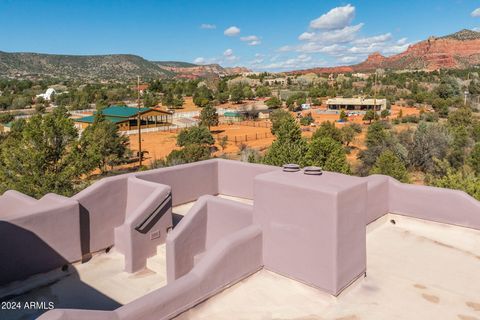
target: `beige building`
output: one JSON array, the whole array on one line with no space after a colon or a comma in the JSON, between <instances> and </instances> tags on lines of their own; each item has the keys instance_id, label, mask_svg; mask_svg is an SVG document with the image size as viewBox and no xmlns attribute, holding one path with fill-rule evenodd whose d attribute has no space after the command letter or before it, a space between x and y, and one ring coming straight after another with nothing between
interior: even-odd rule
<instances>
[{"instance_id":1,"label":"beige building","mask_svg":"<svg viewBox=\"0 0 480 320\"><path fill-rule=\"evenodd\" d=\"M387 107L387 99L375 99L353 98L332 98L327 100L327 105L328 109L335 110L342 110L340 109L351 110L364 111L372 109L378 111L385 110Z\"/></svg>"}]
</instances>

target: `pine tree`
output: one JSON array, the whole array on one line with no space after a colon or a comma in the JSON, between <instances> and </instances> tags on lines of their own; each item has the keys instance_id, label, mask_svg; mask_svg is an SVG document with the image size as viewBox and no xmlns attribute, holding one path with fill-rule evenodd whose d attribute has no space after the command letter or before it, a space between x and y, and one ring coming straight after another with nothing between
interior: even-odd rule
<instances>
[{"instance_id":1,"label":"pine tree","mask_svg":"<svg viewBox=\"0 0 480 320\"><path fill-rule=\"evenodd\" d=\"M280 166L287 163L295 163L301 165L305 165L305 154L309 148L306 141L301 135L301 129L291 115L285 116L284 113L279 120L275 134L277 138L272 144L268 150L263 160L264 163L272 165Z\"/></svg>"},{"instance_id":2,"label":"pine tree","mask_svg":"<svg viewBox=\"0 0 480 320\"><path fill-rule=\"evenodd\" d=\"M71 195L75 189L75 184L85 174L89 173L93 168L90 161L84 162L85 158L81 155L82 151L78 146L78 134L72 119L69 118L67 110L63 107L58 107L51 113L44 115L36 114L27 121L21 121L12 126L12 131L5 139L0 146L0 193L9 189L13 189L38 198L48 193L52 192L64 195Z\"/></svg>"},{"instance_id":3,"label":"pine tree","mask_svg":"<svg viewBox=\"0 0 480 320\"><path fill-rule=\"evenodd\" d=\"M91 162L90 166L98 167L104 174L107 170L107 166L113 166L122 162L128 153L128 137L119 134L117 126L113 123L105 119L100 112L95 115L94 123L84 130L80 139L80 145L83 151L84 163Z\"/></svg>"},{"instance_id":4,"label":"pine tree","mask_svg":"<svg viewBox=\"0 0 480 320\"><path fill-rule=\"evenodd\" d=\"M370 174L381 174L390 176L400 181L405 183L409 181L408 174L407 170L403 162L390 150L386 150L379 156L373 167L370 171Z\"/></svg>"},{"instance_id":5,"label":"pine tree","mask_svg":"<svg viewBox=\"0 0 480 320\"><path fill-rule=\"evenodd\" d=\"M174 165L204 160L211 158L211 146L216 142L207 127L203 126L198 127L193 127L182 130L177 137L177 145L183 148L179 150L174 150L165 158L166 165Z\"/></svg>"},{"instance_id":6,"label":"pine tree","mask_svg":"<svg viewBox=\"0 0 480 320\"><path fill-rule=\"evenodd\" d=\"M346 154L344 149L340 142L338 142L329 137L324 137L322 138L313 139L310 143L308 147L308 151L305 156L306 158L306 163L310 165L322 167L324 170L338 172L347 174L351 172L346 158Z\"/></svg>"},{"instance_id":7,"label":"pine tree","mask_svg":"<svg viewBox=\"0 0 480 320\"><path fill-rule=\"evenodd\" d=\"M376 119L375 118L376 113L371 109L369 111L368 109L363 118L364 121L369 121L369 123L373 123L371 122Z\"/></svg>"},{"instance_id":8,"label":"pine tree","mask_svg":"<svg viewBox=\"0 0 480 320\"><path fill-rule=\"evenodd\" d=\"M210 131L211 126L217 126L219 122L218 116L217 112L215 108L209 104L208 104L201 110L200 117L200 125L208 127Z\"/></svg>"},{"instance_id":9,"label":"pine tree","mask_svg":"<svg viewBox=\"0 0 480 320\"><path fill-rule=\"evenodd\" d=\"M479 142L475 144L471 152L469 160L469 163L472 168L476 173L476 174L480 176L480 142Z\"/></svg>"}]
</instances>

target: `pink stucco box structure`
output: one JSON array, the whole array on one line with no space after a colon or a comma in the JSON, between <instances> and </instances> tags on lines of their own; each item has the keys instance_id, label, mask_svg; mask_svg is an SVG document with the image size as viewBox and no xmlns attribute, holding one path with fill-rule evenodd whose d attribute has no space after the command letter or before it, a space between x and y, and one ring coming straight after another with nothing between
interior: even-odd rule
<instances>
[{"instance_id":1,"label":"pink stucco box structure","mask_svg":"<svg viewBox=\"0 0 480 320\"><path fill-rule=\"evenodd\" d=\"M335 173L326 172L321 175L307 175L302 172L291 172L275 171L256 176L254 184L254 222L260 225L263 232L263 259L265 268L337 295L349 284L365 272L366 266L366 232L365 228L367 193L367 182L362 179Z\"/></svg>"}]
</instances>

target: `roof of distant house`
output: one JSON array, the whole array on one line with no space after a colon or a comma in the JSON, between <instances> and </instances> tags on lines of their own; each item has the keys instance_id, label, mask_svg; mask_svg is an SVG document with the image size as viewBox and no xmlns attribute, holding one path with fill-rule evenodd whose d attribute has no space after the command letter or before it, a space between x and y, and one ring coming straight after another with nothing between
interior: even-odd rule
<instances>
[{"instance_id":1,"label":"roof of distant house","mask_svg":"<svg viewBox=\"0 0 480 320\"><path fill-rule=\"evenodd\" d=\"M106 116L117 117L123 117L128 118L134 116L138 114L139 111L141 113L152 110L149 108L142 108L130 107L123 105L113 105L101 110L102 114Z\"/></svg>"},{"instance_id":2,"label":"roof of distant house","mask_svg":"<svg viewBox=\"0 0 480 320\"><path fill-rule=\"evenodd\" d=\"M162 113L168 114L170 115L171 113L167 111L157 109L129 107L125 105L113 105L101 110L101 113L105 116L106 120L114 123L118 123L126 121L129 119L138 115L138 113L142 114L149 111L156 111ZM94 121L95 115L91 115L73 120L76 122L93 123Z\"/></svg>"},{"instance_id":3,"label":"roof of distant house","mask_svg":"<svg viewBox=\"0 0 480 320\"><path fill-rule=\"evenodd\" d=\"M73 120L76 122L93 123L95 119L95 116L93 115L89 116L88 116L80 118ZM123 122L128 120L128 118L118 117L114 117L106 116L105 119L113 123L118 123Z\"/></svg>"},{"instance_id":4,"label":"roof of distant house","mask_svg":"<svg viewBox=\"0 0 480 320\"><path fill-rule=\"evenodd\" d=\"M374 99L354 98L332 98L327 100L327 104L334 104L355 105L374 105L372 104L380 105L386 103L386 99Z\"/></svg>"},{"instance_id":5,"label":"roof of distant house","mask_svg":"<svg viewBox=\"0 0 480 320\"><path fill-rule=\"evenodd\" d=\"M240 113L238 112L230 111L228 111L223 114L226 117L240 117Z\"/></svg>"}]
</instances>

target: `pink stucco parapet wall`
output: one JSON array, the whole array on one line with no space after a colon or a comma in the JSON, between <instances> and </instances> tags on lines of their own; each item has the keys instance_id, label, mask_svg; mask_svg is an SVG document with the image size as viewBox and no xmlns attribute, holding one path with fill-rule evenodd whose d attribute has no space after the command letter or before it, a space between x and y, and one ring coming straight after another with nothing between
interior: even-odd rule
<instances>
[{"instance_id":1,"label":"pink stucco parapet wall","mask_svg":"<svg viewBox=\"0 0 480 320\"><path fill-rule=\"evenodd\" d=\"M0 284L23 279L34 274L47 271L65 264L88 259L89 254L114 245L125 249L127 271L134 271L143 266L146 259L152 252L149 241L135 238L134 222L140 220L171 192L173 206L199 199L192 210L171 233L165 234L171 225L171 210L164 213L154 225L161 237L153 246L167 240L167 256L168 282L166 286L113 311L53 310L44 314L40 319L169 319L264 266L265 248L262 223L255 222L255 206L241 205L225 200L201 196L223 194L256 200L255 178L270 172L280 171L282 168L218 159L102 179L70 199L49 194L38 201L10 190L0 197L0 261L5 261L0 266ZM378 175L362 178L345 176L335 173L324 173L335 181L357 181L366 188L365 210L355 225L348 225L361 237L365 225L390 212L433 221L480 229L480 203L461 191L403 184L389 177ZM364 268L361 254L353 265L341 266L332 277L342 274L353 275ZM201 239L200 244L182 246L180 241L192 242L191 237ZM348 190L341 192L346 196L343 201L348 201ZM275 194L271 194L272 202L277 199ZM348 278L341 277L341 286ZM332 236L331 241L338 241L338 237ZM341 288L331 287L334 293ZM323 179L317 179L320 185Z\"/></svg>"}]
</instances>

